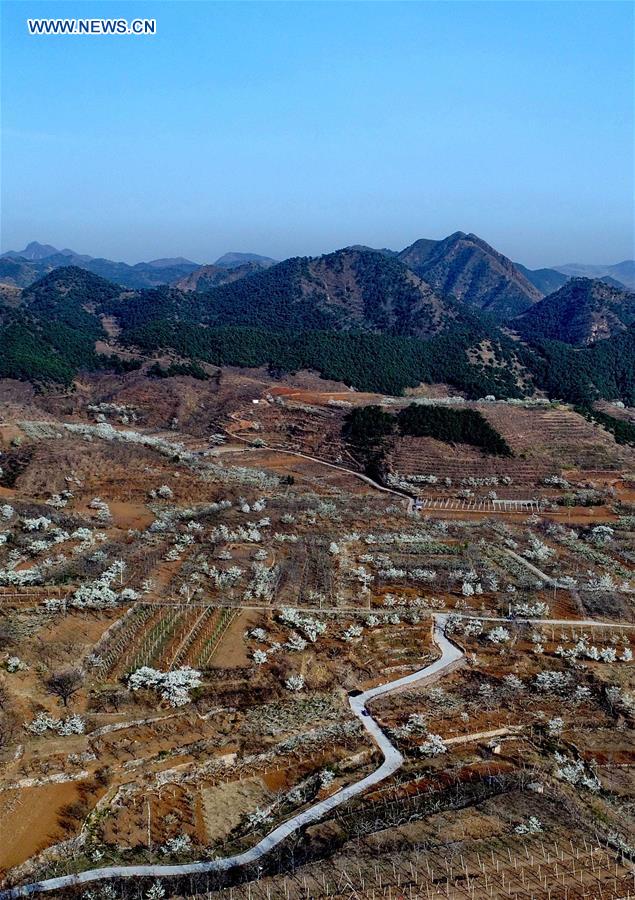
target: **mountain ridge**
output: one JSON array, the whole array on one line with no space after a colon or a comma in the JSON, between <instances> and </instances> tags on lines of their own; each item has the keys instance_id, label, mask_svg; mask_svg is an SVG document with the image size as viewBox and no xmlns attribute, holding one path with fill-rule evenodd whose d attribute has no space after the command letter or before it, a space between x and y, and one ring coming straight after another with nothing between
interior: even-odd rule
<instances>
[{"instance_id":1,"label":"mountain ridge","mask_svg":"<svg viewBox=\"0 0 635 900\"><path fill-rule=\"evenodd\" d=\"M501 329L491 317L452 298L441 297L397 259L374 252L344 250L316 258L302 257L289 260L240 280L204 291L183 291L169 285L129 291L80 267L68 266L53 271L16 297L0 298L0 377L20 378L38 384L52 382L70 384L79 372L106 368L121 373L160 356L218 365L269 366L275 372L310 368L356 388L398 394L421 383L448 383L472 399L491 394L501 397L521 397L539 390L577 402L588 402L596 396L635 403L635 324L593 345L577 348L561 341L530 337L521 342ZM590 282L594 289L616 290L599 282Z\"/></svg>"}]
</instances>

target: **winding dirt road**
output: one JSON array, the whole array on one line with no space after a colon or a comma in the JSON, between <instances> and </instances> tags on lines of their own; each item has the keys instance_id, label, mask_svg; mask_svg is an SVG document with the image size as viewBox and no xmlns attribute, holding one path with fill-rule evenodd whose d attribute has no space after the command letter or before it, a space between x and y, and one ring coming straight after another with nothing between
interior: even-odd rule
<instances>
[{"instance_id":1,"label":"winding dirt road","mask_svg":"<svg viewBox=\"0 0 635 900\"><path fill-rule=\"evenodd\" d=\"M367 709L367 705L376 698L443 674L455 667L465 654L445 636L446 615L434 615L433 620L433 637L441 651L440 657L428 666L399 679L385 683L349 698L351 709L384 755L384 761L378 769L356 782L344 787L278 826L249 850L230 857L179 865L150 865L105 867L24 885L0 892L0 900L9 900L42 892L50 892L78 885L103 881L114 878L161 877L225 871L256 862L296 831L323 818L331 810L384 780L396 772L404 762L403 756L393 744Z\"/></svg>"}]
</instances>

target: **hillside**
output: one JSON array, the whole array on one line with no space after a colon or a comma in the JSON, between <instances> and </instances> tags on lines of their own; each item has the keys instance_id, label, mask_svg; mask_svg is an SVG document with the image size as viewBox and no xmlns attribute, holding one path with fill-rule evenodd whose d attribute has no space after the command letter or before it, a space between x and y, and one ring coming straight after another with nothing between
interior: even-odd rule
<instances>
[{"instance_id":1,"label":"hillside","mask_svg":"<svg viewBox=\"0 0 635 900\"><path fill-rule=\"evenodd\" d=\"M53 271L24 291L18 307L0 306L0 344L4 350L0 357L0 377L13 377L37 382L50 381L69 383L79 369L95 369L110 361L99 358L95 351L95 342L106 336L99 317L99 312L103 304L120 293L120 288L77 267L66 267Z\"/></svg>"},{"instance_id":2,"label":"hillside","mask_svg":"<svg viewBox=\"0 0 635 900\"><path fill-rule=\"evenodd\" d=\"M557 340L578 346L586 346L613 336L625 330L629 324L635 320L635 294L614 287L602 281L585 278L573 278L557 291L549 295L515 320L514 325L523 336L539 339Z\"/></svg>"},{"instance_id":3,"label":"hillside","mask_svg":"<svg viewBox=\"0 0 635 900\"><path fill-rule=\"evenodd\" d=\"M40 263L29 261L22 258L10 256L3 256L0 260L0 283L18 288L22 288L26 287L51 270Z\"/></svg>"},{"instance_id":4,"label":"hillside","mask_svg":"<svg viewBox=\"0 0 635 900\"><path fill-rule=\"evenodd\" d=\"M494 315L501 320L517 315L541 299L542 294L516 267L512 262L475 235L457 232L440 241L419 240L399 253L399 259L440 293L453 295L465 303L477 307Z\"/></svg>"}]
</instances>

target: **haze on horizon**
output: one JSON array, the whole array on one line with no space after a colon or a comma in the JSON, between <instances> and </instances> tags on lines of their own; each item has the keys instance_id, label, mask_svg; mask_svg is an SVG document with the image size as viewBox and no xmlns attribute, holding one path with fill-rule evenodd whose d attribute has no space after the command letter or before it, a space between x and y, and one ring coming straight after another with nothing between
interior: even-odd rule
<instances>
[{"instance_id":1,"label":"haze on horizon","mask_svg":"<svg viewBox=\"0 0 635 900\"><path fill-rule=\"evenodd\" d=\"M633 5L619 2L386 3L46 2L5 0L2 7L3 82L2 250L18 250L31 240L129 262L176 255L207 263L229 250L252 251L278 258L317 254L355 243L399 249L421 237L440 238L458 230L475 232L509 257L532 267L578 263L614 263L634 256ZM25 19L43 16L157 18L157 35L144 37L29 37Z\"/></svg>"}]
</instances>

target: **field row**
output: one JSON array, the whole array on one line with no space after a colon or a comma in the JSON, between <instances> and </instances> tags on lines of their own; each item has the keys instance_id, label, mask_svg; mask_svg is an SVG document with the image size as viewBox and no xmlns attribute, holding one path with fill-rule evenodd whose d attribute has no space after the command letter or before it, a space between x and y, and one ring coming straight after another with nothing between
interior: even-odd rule
<instances>
[{"instance_id":1,"label":"field row","mask_svg":"<svg viewBox=\"0 0 635 900\"><path fill-rule=\"evenodd\" d=\"M105 645L98 650L101 671L107 678L118 678L143 666L150 666L165 671L187 665L197 668L205 668L209 665L223 635L236 614L235 610L211 606L173 607L139 603L108 638Z\"/></svg>"}]
</instances>

